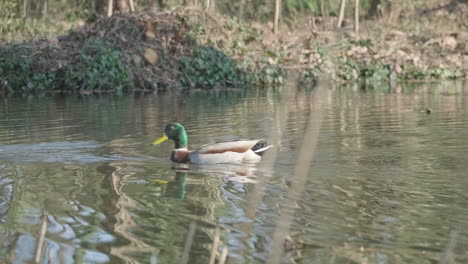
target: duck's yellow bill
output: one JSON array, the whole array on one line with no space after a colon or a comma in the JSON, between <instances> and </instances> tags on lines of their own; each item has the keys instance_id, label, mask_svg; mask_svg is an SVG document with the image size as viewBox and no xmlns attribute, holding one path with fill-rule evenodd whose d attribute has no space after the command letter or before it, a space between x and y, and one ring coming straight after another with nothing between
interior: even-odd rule
<instances>
[{"instance_id":1,"label":"duck's yellow bill","mask_svg":"<svg viewBox=\"0 0 468 264\"><path fill-rule=\"evenodd\" d=\"M164 132L164 135L153 142L154 146L155 145L159 144L167 140L168 138L166 134Z\"/></svg>"},{"instance_id":2,"label":"duck's yellow bill","mask_svg":"<svg viewBox=\"0 0 468 264\"><path fill-rule=\"evenodd\" d=\"M159 184L166 184L169 182L165 180L152 180L155 182Z\"/></svg>"}]
</instances>

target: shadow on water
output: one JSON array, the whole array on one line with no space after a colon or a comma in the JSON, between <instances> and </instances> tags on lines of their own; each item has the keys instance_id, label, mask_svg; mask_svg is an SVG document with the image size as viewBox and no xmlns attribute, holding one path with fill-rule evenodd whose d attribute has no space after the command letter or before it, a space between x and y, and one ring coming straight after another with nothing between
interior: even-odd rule
<instances>
[{"instance_id":1,"label":"shadow on water","mask_svg":"<svg viewBox=\"0 0 468 264\"><path fill-rule=\"evenodd\" d=\"M235 90L213 93L196 92L191 97L163 96L39 99L26 102L14 99L0 110L0 263L76 263L208 263L215 252L219 261L226 254L226 263L463 263L467 261L468 231L467 162L468 150L468 86L459 83L406 85L394 88L330 87L323 84L319 90L307 91L299 89L291 89L242 91ZM186 125L191 149L213 141L244 138L266 138L275 145L258 166L220 164L213 166L181 166L168 161L171 145L150 146L168 121L179 121ZM213 241L219 241L213 250Z\"/></svg>"}]
</instances>

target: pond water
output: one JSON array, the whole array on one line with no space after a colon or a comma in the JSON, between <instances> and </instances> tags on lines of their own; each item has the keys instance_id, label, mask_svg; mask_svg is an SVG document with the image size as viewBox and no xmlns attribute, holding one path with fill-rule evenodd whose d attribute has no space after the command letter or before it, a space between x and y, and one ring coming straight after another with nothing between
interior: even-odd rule
<instances>
[{"instance_id":1,"label":"pond water","mask_svg":"<svg viewBox=\"0 0 468 264\"><path fill-rule=\"evenodd\" d=\"M299 88L232 90L212 92L193 92L190 96L156 95L19 98L0 99L0 263L116 263L209 263L212 245L219 231L218 257L227 248L227 263L468 263L468 84L450 82L406 85L390 91L349 87L322 88L321 100L317 99L317 90L308 91ZM266 138L275 145L259 165L180 166L170 163L169 158L173 145L170 141L154 147L151 143L162 134L165 123L177 121L185 125L189 138L189 147L194 148L206 143L241 138ZM284 251L277 260L271 256ZM315 106L320 101L320 112Z\"/></svg>"}]
</instances>

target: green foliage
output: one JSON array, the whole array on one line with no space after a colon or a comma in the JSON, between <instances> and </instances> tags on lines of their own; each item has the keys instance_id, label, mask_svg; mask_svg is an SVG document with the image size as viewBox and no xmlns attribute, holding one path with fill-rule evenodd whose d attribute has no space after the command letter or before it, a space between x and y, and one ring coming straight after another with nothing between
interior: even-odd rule
<instances>
[{"instance_id":1,"label":"green foliage","mask_svg":"<svg viewBox=\"0 0 468 264\"><path fill-rule=\"evenodd\" d=\"M72 1L70 0L47 0L47 8L43 5L46 1L0 0L0 41L10 42L13 41L21 41L54 35L65 34L68 30L72 28L74 23L79 20L83 21L94 16L95 16L95 0ZM27 4L26 9L24 4Z\"/></svg>"},{"instance_id":2,"label":"green foliage","mask_svg":"<svg viewBox=\"0 0 468 264\"><path fill-rule=\"evenodd\" d=\"M373 63L368 63L363 67L360 70L360 77L367 81L368 82L378 82L387 81L389 80L390 72L390 67L387 65L383 65L379 63L371 62Z\"/></svg>"},{"instance_id":3,"label":"green foliage","mask_svg":"<svg viewBox=\"0 0 468 264\"><path fill-rule=\"evenodd\" d=\"M203 88L207 89L216 87L235 86L244 84L246 80L245 74L240 71L233 60L217 49L211 46L197 46L190 57L186 56L182 57L180 61L180 70L181 72L180 81L183 87L199 88Z\"/></svg>"},{"instance_id":4,"label":"green foliage","mask_svg":"<svg viewBox=\"0 0 468 264\"><path fill-rule=\"evenodd\" d=\"M255 83L264 86L276 85L280 85L285 83L287 76L287 72L281 67L277 65L268 65L264 67L257 71L253 70L253 75L252 73L251 80Z\"/></svg>"},{"instance_id":5,"label":"green foliage","mask_svg":"<svg viewBox=\"0 0 468 264\"><path fill-rule=\"evenodd\" d=\"M84 48L80 52L75 58L75 62L66 69L64 80L65 86L72 89L101 90L111 90L119 92L130 86L130 82L128 73L119 51L100 40L96 38L91 38L85 42Z\"/></svg>"},{"instance_id":6,"label":"green foliage","mask_svg":"<svg viewBox=\"0 0 468 264\"><path fill-rule=\"evenodd\" d=\"M0 35L4 35L10 31L15 30L15 31L20 29L23 24L23 22L21 18L17 16L16 10L18 10L18 3L17 1L9 0L3 0L1 1L0 2Z\"/></svg>"},{"instance_id":7,"label":"green foliage","mask_svg":"<svg viewBox=\"0 0 468 264\"><path fill-rule=\"evenodd\" d=\"M460 78L465 77L464 73L460 70L453 70L445 68L431 68L433 69L429 69L428 73L432 78L441 79L445 79Z\"/></svg>"},{"instance_id":8,"label":"green foliage","mask_svg":"<svg viewBox=\"0 0 468 264\"><path fill-rule=\"evenodd\" d=\"M26 86L27 80L32 67L31 50L26 48L23 48L17 45L12 46L3 48L0 49L0 78L8 87L15 88L19 88Z\"/></svg>"},{"instance_id":9,"label":"green foliage","mask_svg":"<svg viewBox=\"0 0 468 264\"><path fill-rule=\"evenodd\" d=\"M226 27L230 30L231 30L235 31L239 38L240 39L247 44L251 42L256 41L261 39L263 35L263 32L258 29L247 24L241 23L240 24L239 20L235 17L229 20Z\"/></svg>"},{"instance_id":10,"label":"green foliage","mask_svg":"<svg viewBox=\"0 0 468 264\"><path fill-rule=\"evenodd\" d=\"M0 48L0 81L8 87L10 91L17 91L24 93L40 92L50 88L54 83L56 79L56 76L54 72L42 72L43 68L39 61L34 59L30 48L24 47L20 45L14 45L6 47Z\"/></svg>"},{"instance_id":11,"label":"green foliage","mask_svg":"<svg viewBox=\"0 0 468 264\"><path fill-rule=\"evenodd\" d=\"M186 35L187 40L189 40L192 44L196 45L200 45L203 43L203 39L206 37L206 33L205 29L202 25L198 24L193 24L187 32Z\"/></svg>"},{"instance_id":12,"label":"green foliage","mask_svg":"<svg viewBox=\"0 0 468 264\"><path fill-rule=\"evenodd\" d=\"M338 67L337 74L338 78L347 81L353 80L357 80L359 77L360 68L355 62L344 56L340 56L342 57L338 57L337 62Z\"/></svg>"},{"instance_id":13,"label":"green foliage","mask_svg":"<svg viewBox=\"0 0 468 264\"><path fill-rule=\"evenodd\" d=\"M122 60L120 52L106 44L98 39L90 39L85 42L84 47L67 67L54 70L49 68L42 64L40 59L34 57L30 48L20 45L12 45L0 48L0 81L12 92L18 92L26 94L46 91L59 88L69 90L77 90L81 89L90 90L110 90L119 92L130 86L130 82L128 73Z\"/></svg>"},{"instance_id":14,"label":"green foliage","mask_svg":"<svg viewBox=\"0 0 468 264\"><path fill-rule=\"evenodd\" d=\"M426 74L421 70L413 66L409 66L404 68L404 71L401 77L402 79L409 80L421 80L426 78Z\"/></svg>"},{"instance_id":15,"label":"green foliage","mask_svg":"<svg viewBox=\"0 0 468 264\"><path fill-rule=\"evenodd\" d=\"M374 62L370 61L363 63L359 64L353 60L343 56L338 58L338 70L337 74L339 78L346 81L362 79L368 82L375 82L388 81L391 73L389 65L384 65L378 62Z\"/></svg>"},{"instance_id":16,"label":"green foliage","mask_svg":"<svg viewBox=\"0 0 468 264\"><path fill-rule=\"evenodd\" d=\"M11 31L16 31L20 29L22 27L23 23L22 19L20 18L16 15L16 11L18 8L18 3L17 1L9 0L4 0L0 1L0 36L2 36L6 34Z\"/></svg>"},{"instance_id":17,"label":"green foliage","mask_svg":"<svg viewBox=\"0 0 468 264\"><path fill-rule=\"evenodd\" d=\"M240 56L244 56L249 49L249 44L254 43L262 39L263 33L262 31L250 25L241 22L235 17L227 20L223 27L216 30L221 30L227 37L218 39L214 42L212 39L212 33L207 34L205 26L200 24L197 21L190 26L186 34L187 40L191 42L190 44L202 46L204 45L209 46L213 46L222 50L225 50L227 55L232 56L236 55Z\"/></svg>"},{"instance_id":18,"label":"green foliage","mask_svg":"<svg viewBox=\"0 0 468 264\"><path fill-rule=\"evenodd\" d=\"M32 77L28 84L27 88L29 88L24 92L28 93L32 90L43 91L55 88L57 78L56 77L56 73L51 71L49 71L44 73L38 72L34 72Z\"/></svg>"},{"instance_id":19,"label":"green foliage","mask_svg":"<svg viewBox=\"0 0 468 264\"><path fill-rule=\"evenodd\" d=\"M366 47L373 46L372 40L370 39L358 39L360 40L355 41L357 40L349 40L350 44L357 45L362 47Z\"/></svg>"},{"instance_id":20,"label":"green foliage","mask_svg":"<svg viewBox=\"0 0 468 264\"><path fill-rule=\"evenodd\" d=\"M413 66L408 66L404 68L403 73L399 78L406 80L421 80L434 78L435 79L444 79L459 78L466 77L462 70L454 70L443 68L434 68L423 70Z\"/></svg>"},{"instance_id":21,"label":"green foliage","mask_svg":"<svg viewBox=\"0 0 468 264\"><path fill-rule=\"evenodd\" d=\"M359 64L353 60L343 56L339 58L337 62L338 68L337 74L340 79L347 81L362 79L369 83L373 83L385 81L389 81L391 77L392 73L389 65L384 65L378 62L367 62ZM443 68L432 68L424 70L418 68L410 65L403 68L403 72L399 77L400 79L405 80L443 79L460 78L465 77L465 73L460 70L455 70Z\"/></svg>"},{"instance_id":22,"label":"green foliage","mask_svg":"<svg viewBox=\"0 0 468 264\"><path fill-rule=\"evenodd\" d=\"M305 70L301 72L300 79L300 87L306 90L309 90L314 88L317 84L318 79L321 72L319 67L317 64L317 66L305 69Z\"/></svg>"}]
</instances>

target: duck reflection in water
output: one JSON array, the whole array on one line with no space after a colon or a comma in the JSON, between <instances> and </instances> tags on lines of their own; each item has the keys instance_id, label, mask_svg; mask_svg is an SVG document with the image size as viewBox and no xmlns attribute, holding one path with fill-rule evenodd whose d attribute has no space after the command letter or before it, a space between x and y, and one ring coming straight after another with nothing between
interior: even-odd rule
<instances>
[{"instance_id":1,"label":"duck reflection in water","mask_svg":"<svg viewBox=\"0 0 468 264\"><path fill-rule=\"evenodd\" d=\"M211 165L209 166L181 164L173 164L176 166L172 168L175 172L174 180L166 180L154 179L153 182L156 188L155 189L156 195L162 199L168 198L185 199L187 181L189 177L189 172L192 174L202 174L211 177L218 177L222 178L226 181L242 183L256 183L255 179L255 175L258 170L255 166L244 166L227 164Z\"/></svg>"},{"instance_id":2,"label":"duck reflection in water","mask_svg":"<svg viewBox=\"0 0 468 264\"><path fill-rule=\"evenodd\" d=\"M185 189L186 185L186 181L188 172L183 170L177 170L173 181L159 180L153 180L154 182L156 195L163 199L165 198L169 198L184 199L186 191Z\"/></svg>"}]
</instances>

